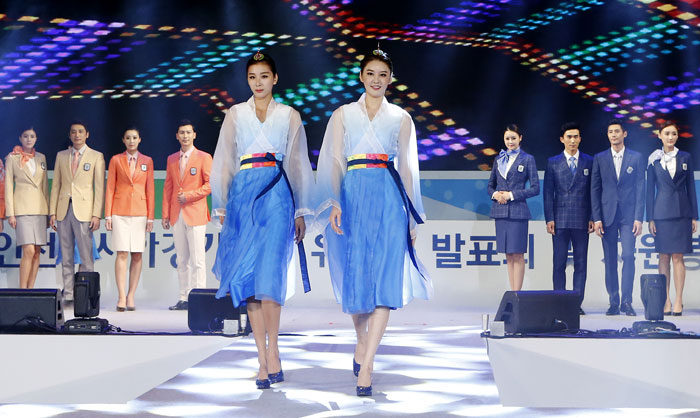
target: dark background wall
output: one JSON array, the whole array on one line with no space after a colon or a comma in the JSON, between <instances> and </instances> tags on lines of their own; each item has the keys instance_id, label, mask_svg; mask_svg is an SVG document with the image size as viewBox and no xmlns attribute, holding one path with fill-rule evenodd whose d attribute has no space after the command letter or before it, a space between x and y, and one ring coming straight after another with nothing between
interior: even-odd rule
<instances>
[{"instance_id":1,"label":"dark background wall","mask_svg":"<svg viewBox=\"0 0 700 418\"><path fill-rule=\"evenodd\" d=\"M570 119L582 123L584 152L594 153L607 147L606 122L617 115L627 122L630 147L648 153L660 145L652 130L664 118L679 121L683 135L678 147L694 153L700 113L699 8L678 0L667 7L632 0L610 1L485 1L435 0L431 1L285 0L253 1L125 1L114 2L74 1L4 1L0 7L0 155L10 151L24 126L35 126L40 139L37 148L48 156L52 168L55 153L68 145L68 126L72 118L85 119L92 133L88 144L110 156L123 150L120 139L126 126L137 124L144 139L140 150L154 157L157 169L164 169L166 155L178 149L174 136L177 121L185 116L197 123L197 147L213 153L222 117L222 110L251 96L244 77L245 61L260 47L276 58L281 78L275 92L279 99L297 108L305 121L311 156L315 160L329 114L340 105L358 99L362 90L357 80L358 56L375 48L378 40L394 60L396 81L390 88L389 100L407 108L416 122L422 170L486 170L502 145L502 127L513 121L525 130L523 149L534 154L541 169L547 157L560 151L559 126Z\"/></svg>"}]
</instances>

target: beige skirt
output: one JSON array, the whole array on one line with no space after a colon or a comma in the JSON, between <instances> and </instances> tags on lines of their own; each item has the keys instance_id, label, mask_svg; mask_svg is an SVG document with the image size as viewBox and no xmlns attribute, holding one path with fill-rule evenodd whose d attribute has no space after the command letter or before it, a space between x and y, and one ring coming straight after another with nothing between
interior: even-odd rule
<instances>
[{"instance_id":1,"label":"beige skirt","mask_svg":"<svg viewBox=\"0 0 700 418\"><path fill-rule=\"evenodd\" d=\"M147 224L147 216L126 216L112 215L112 250L116 251L135 252L144 252L146 240L146 233L145 229Z\"/></svg>"},{"instance_id":2,"label":"beige skirt","mask_svg":"<svg viewBox=\"0 0 700 418\"><path fill-rule=\"evenodd\" d=\"M20 216L16 216L17 225L16 226L16 242L18 246L27 245L37 245L42 246L47 245L47 237L48 217L45 215L22 215Z\"/></svg>"}]
</instances>

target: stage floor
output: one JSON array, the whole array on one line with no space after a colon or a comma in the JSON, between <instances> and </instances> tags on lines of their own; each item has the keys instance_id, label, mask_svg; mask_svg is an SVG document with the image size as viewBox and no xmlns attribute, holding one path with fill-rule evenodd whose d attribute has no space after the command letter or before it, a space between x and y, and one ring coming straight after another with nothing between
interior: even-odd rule
<instances>
[{"instance_id":1,"label":"stage floor","mask_svg":"<svg viewBox=\"0 0 700 418\"><path fill-rule=\"evenodd\" d=\"M128 403L119 405L0 405L0 417L103 417L126 416L149 417L305 417L374 416L423 416L427 417L490 416L512 417L537 416L700 416L700 410L660 409L548 409L504 408L500 404L484 343L480 337L482 313L463 310L440 311L426 302L416 301L405 308L392 312L388 328L377 355L373 380L374 396L370 398L355 397L355 379L351 371L354 336L350 318L334 306L324 309L291 308L283 310L280 343L281 357L286 380L269 390L256 390L254 382L257 371L256 351L252 336L231 339L231 344L204 361ZM140 307L136 312L118 313L103 308L102 317L125 330L187 332L187 312L171 312L161 307ZM606 317L601 310L582 317L581 328L592 330L628 327L644 317ZM700 332L700 312L687 310L682 317L675 317L671 320L683 331ZM673 379L673 371L669 369L669 379Z\"/></svg>"}]
</instances>

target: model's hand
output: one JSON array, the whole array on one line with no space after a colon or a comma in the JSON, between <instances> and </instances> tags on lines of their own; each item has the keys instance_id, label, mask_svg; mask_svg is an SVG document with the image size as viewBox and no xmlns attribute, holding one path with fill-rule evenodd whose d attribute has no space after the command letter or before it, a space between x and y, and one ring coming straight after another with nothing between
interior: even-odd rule
<instances>
[{"instance_id":1,"label":"model's hand","mask_svg":"<svg viewBox=\"0 0 700 418\"><path fill-rule=\"evenodd\" d=\"M225 219L225 216L219 216L219 221L222 227L223 227Z\"/></svg>"},{"instance_id":2,"label":"model's hand","mask_svg":"<svg viewBox=\"0 0 700 418\"><path fill-rule=\"evenodd\" d=\"M105 227L107 231L112 231L112 223L111 219L106 219L105 222Z\"/></svg>"},{"instance_id":3,"label":"model's hand","mask_svg":"<svg viewBox=\"0 0 700 418\"><path fill-rule=\"evenodd\" d=\"M550 221L546 223L546 228L548 233L554 235L555 235L555 223L554 221Z\"/></svg>"},{"instance_id":4,"label":"model's hand","mask_svg":"<svg viewBox=\"0 0 700 418\"><path fill-rule=\"evenodd\" d=\"M649 231L655 238L656 234L656 230L655 223L652 219L650 222L649 220L648 227Z\"/></svg>"},{"instance_id":5,"label":"model's hand","mask_svg":"<svg viewBox=\"0 0 700 418\"><path fill-rule=\"evenodd\" d=\"M186 199L184 193L180 192L177 197L178 202L181 204L181 205L186 203Z\"/></svg>"},{"instance_id":6,"label":"model's hand","mask_svg":"<svg viewBox=\"0 0 700 418\"><path fill-rule=\"evenodd\" d=\"M602 221L598 221L596 222L595 223L595 231L598 236L601 237L605 234L603 226Z\"/></svg>"},{"instance_id":7,"label":"model's hand","mask_svg":"<svg viewBox=\"0 0 700 418\"><path fill-rule=\"evenodd\" d=\"M635 220L634 222L632 231L635 237L640 235L642 232L642 223L641 221L637 221Z\"/></svg>"},{"instance_id":8,"label":"model's hand","mask_svg":"<svg viewBox=\"0 0 700 418\"><path fill-rule=\"evenodd\" d=\"M0 233L4 232L3 231L4 225L4 220L2 219L0 219Z\"/></svg>"},{"instance_id":9,"label":"model's hand","mask_svg":"<svg viewBox=\"0 0 700 418\"><path fill-rule=\"evenodd\" d=\"M695 233L696 233L697 229L697 222L694 218L692 221L692 232Z\"/></svg>"},{"instance_id":10,"label":"model's hand","mask_svg":"<svg viewBox=\"0 0 700 418\"><path fill-rule=\"evenodd\" d=\"M99 229L100 225L100 218L98 217L93 216L90 222L90 229L93 233L94 232Z\"/></svg>"},{"instance_id":11,"label":"model's hand","mask_svg":"<svg viewBox=\"0 0 700 418\"><path fill-rule=\"evenodd\" d=\"M338 208L334 206L333 206L331 210L331 212L329 220L333 231L340 235L344 234L341 228L341 217L342 211Z\"/></svg>"},{"instance_id":12,"label":"model's hand","mask_svg":"<svg viewBox=\"0 0 700 418\"><path fill-rule=\"evenodd\" d=\"M305 236L306 227L305 223L304 218L300 216L295 219L295 243L297 244L302 241Z\"/></svg>"},{"instance_id":13,"label":"model's hand","mask_svg":"<svg viewBox=\"0 0 700 418\"><path fill-rule=\"evenodd\" d=\"M168 219L162 219L162 227L167 230L170 229L170 224Z\"/></svg>"},{"instance_id":14,"label":"model's hand","mask_svg":"<svg viewBox=\"0 0 700 418\"><path fill-rule=\"evenodd\" d=\"M56 216L55 215L51 215L49 219L49 224L51 228L55 231L57 231L56 218Z\"/></svg>"},{"instance_id":15,"label":"model's hand","mask_svg":"<svg viewBox=\"0 0 700 418\"><path fill-rule=\"evenodd\" d=\"M147 222L146 227L146 232L148 233L152 232L153 228L153 222Z\"/></svg>"},{"instance_id":16,"label":"model's hand","mask_svg":"<svg viewBox=\"0 0 700 418\"><path fill-rule=\"evenodd\" d=\"M11 216L8 218L8 222L10 226L14 229L16 228L16 224L17 224L15 216Z\"/></svg>"},{"instance_id":17,"label":"model's hand","mask_svg":"<svg viewBox=\"0 0 700 418\"><path fill-rule=\"evenodd\" d=\"M497 200L499 204L507 204L509 200L510 194L510 192L506 191L501 191L497 196Z\"/></svg>"},{"instance_id":18,"label":"model's hand","mask_svg":"<svg viewBox=\"0 0 700 418\"><path fill-rule=\"evenodd\" d=\"M589 221L588 224L588 232L589 234L594 232L595 230L595 223L593 221Z\"/></svg>"}]
</instances>

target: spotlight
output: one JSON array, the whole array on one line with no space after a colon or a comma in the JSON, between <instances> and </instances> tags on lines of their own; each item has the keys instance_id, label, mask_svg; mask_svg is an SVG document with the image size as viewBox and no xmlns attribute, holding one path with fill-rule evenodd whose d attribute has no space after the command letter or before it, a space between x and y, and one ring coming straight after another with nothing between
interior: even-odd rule
<instances>
[{"instance_id":1,"label":"spotlight","mask_svg":"<svg viewBox=\"0 0 700 418\"><path fill-rule=\"evenodd\" d=\"M109 322L105 319L98 318L99 312L100 292L100 277L98 272L79 272L75 274L74 285L74 315L76 318L65 322L64 330L69 333L86 333L95 334L106 333L109 328Z\"/></svg>"}]
</instances>

